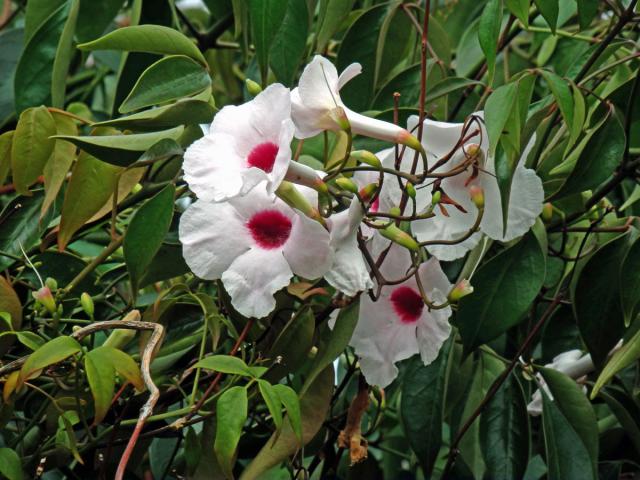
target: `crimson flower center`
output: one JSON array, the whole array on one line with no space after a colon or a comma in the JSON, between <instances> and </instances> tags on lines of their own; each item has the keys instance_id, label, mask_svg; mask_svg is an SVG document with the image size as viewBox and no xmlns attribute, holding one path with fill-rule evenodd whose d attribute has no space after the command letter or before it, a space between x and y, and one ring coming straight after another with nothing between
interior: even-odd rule
<instances>
[{"instance_id":1,"label":"crimson flower center","mask_svg":"<svg viewBox=\"0 0 640 480\"><path fill-rule=\"evenodd\" d=\"M249 166L258 168L268 173L272 171L279 148L277 145L271 142L266 142L259 144L252 149L247 158L247 162Z\"/></svg>"},{"instance_id":2,"label":"crimson flower center","mask_svg":"<svg viewBox=\"0 0 640 480\"><path fill-rule=\"evenodd\" d=\"M264 249L273 249L281 246L288 240L292 226L291 220L287 216L276 210L263 210L253 215L247 223L247 227L258 246Z\"/></svg>"},{"instance_id":3,"label":"crimson flower center","mask_svg":"<svg viewBox=\"0 0 640 480\"><path fill-rule=\"evenodd\" d=\"M412 323L418 320L422 313L424 306L423 300L420 294L415 290L407 286L401 286L393 290L390 298L393 308L402 323Z\"/></svg>"},{"instance_id":4,"label":"crimson flower center","mask_svg":"<svg viewBox=\"0 0 640 480\"><path fill-rule=\"evenodd\" d=\"M370 211L373 212L378 212L379 208L379 195L370 206Z\"/></svg>"}]
</instances>

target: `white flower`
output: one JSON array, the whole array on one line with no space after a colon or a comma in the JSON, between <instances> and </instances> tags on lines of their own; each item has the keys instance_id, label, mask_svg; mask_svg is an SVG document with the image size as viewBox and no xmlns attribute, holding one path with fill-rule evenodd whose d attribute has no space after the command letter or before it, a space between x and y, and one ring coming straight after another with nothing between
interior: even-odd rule
<instances>
[{"instance_id":1,"label":"white flower","mask_svg":"<svg viewBox=\"0 0 640 480\"><path fill-rule=\"evenodd\" d=\"M350 64L339 77L335 67L329 60L317 54L303 71L297 88L291 92L292 112L292 117L296 127L296 136L300 138L306 138L315 136L325 130L341 130L341 126L336 118L336 108L341 107L345 112L353 133L380 139L395 143L403 143L411 145L417 144L416 139L406 130L396 125L359 114L347 108L340 98L339 91L346 83L361 72L361 65L357 63Z\"/></svg>"},{"instance_id":2,"label":"white flower","mask_svg":"<svg viewBox=\"0 0 640 480\"><path fill-rule=\"evenodd\" d=\"M380 298L374 302L366 295L361 296L359 319L350 343L359 357L360 367L368 383L384 387L390 384L397 376L398 370L394 364L419 352L425 365L435 360L441 347L452 331L448 321L451 314L451 307L429 310L422 299L414 276L400 284L382 287ZM420 266L418 272L421 283L430 301L436 304L444 303L452 286L443 272L437 259L433 257ZM410 268L410 257L406 250L393 244L380 270L388 280L401 279Z\"/></svg>"},{"instance_id":3,"label":"white flower","mask_svg":"<svg viewBox=\"0 0 640 480\"><path fill-rule=\"evenodd\" d=\"M309 279L318 278L327 272L332 260L328 232L317 222L292 209L276 197L268 195L263 183L243 197L237 197L223 203L217 203L199 200L189 207L181 218L179 232L183 248L183 255L190 268L198 277L209 280L220 279L231 298L232 305L244 316L259 318L266 316L275 308L274 294L287 285L294 274Z\"/></svg>"},{"instance_id":4,"label":"white flower","mask_svg":"<svg viewBox=\"0 0 640 480\"><path fill-rule=\"evenodd\" d=\"M273 193L285 177L291 158L290 144L294 133L294 126L290 119L291 107L289 90L280 84L272 84L251 101L239 106L225 106L215 117L209 131L186 150L184 157L184 177L191 189L201 200L218 202L240 195L244 195L261 182L266 182L268 193Z\"/></svg>"},{"instance_id":5,"label":"white flower","mask_svg":"<svg viewBox=\"0 0 640 480\"><path fill-rule=\"evenodd\" d=\"M503 220L501 199L495 172L495 159L488 156L488 138L480 112L473 115L476 119L465 131L464 124L457 124L425 120L423 124L423 143L430 165L454 151L449 160L434 171L439 174L454 169L465 162L470 149L479 147L487 161L477 170L477 178L472 178L473 168L469 167L459 175L443 179L440 186L443 192L459 205L443 205L443 209L436 207L432 218L412 222L412 230L419 241L455 240L462 237L471 230L479 213L470 196L470 187L475 184L483 189L485 210L479 229L492 239L506 242L523 235L529 230L542 210L544 194L541 180L534 171L525 167L525 161L534 143L533 138L520 158L513 177L509 204L506 234L503 234ZM479 231L463 241L453 245L428 245L427 250L441 260L449 261L462 257L477 244L481 236ZM419 210L431 204L430 187L418 188L417 204ZM393 166L394 159L392 150L387 150L378 154L386 167ZM402 158L402 170L408 170L413 160L413 153ZM418 116L411 116L408 122L409 129L413 130L417 126ZM400 189L396 188L391 195L400 198ZM466 140L455 149L462 136Z\"/></svg>"}]
</instances>

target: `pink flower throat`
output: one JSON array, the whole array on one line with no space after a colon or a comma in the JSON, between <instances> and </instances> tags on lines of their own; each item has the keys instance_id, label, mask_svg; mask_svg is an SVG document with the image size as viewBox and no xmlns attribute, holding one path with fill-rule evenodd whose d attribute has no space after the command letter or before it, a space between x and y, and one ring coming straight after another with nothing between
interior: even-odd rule
<instances>
[{"instance_id":1,"label":"pink flower throat","mask_svg":"<svg viewBox=\"0 0 640 480\"><path fill-rule=\"evenodd\" d=\"M268 173L272 171L279 148L277 145L271 142L265 142L260 144L259 144L252 149L247 158L248 166L258 168Z\"/></svg>"},{"instance_id":2,"label":"pink flower throat","mask_svg":"<svg viewBox=\"0 0 640 480\"><path fill-rule=\"evenodd\" d=\"M394 289L390 297L393 308L402 323L413 323L418 320L422 313L424 306L423 300L420 294L415 290L407 286L401 286Z\"/></svg>"},{"instance_id":3,"label":"pink flower throat","mask_svg":"<svg viewBox=\"0 0 640 480\"><path fill-rule=\"evenodd\" d=\"M277 248L283 245L289 238L292 226L291 220L287 216L276 210L262 210L251 217L247 223L247 227L258 246L268 250Z\"/></svg>"}]
</instances>

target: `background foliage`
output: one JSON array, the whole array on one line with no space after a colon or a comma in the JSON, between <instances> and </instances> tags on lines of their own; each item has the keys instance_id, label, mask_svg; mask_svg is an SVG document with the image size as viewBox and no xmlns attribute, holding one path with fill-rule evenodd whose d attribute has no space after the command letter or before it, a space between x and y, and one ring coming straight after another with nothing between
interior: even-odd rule
<instances>
[{"instance_id":1,"label":"background foliage","mask_svg":"<svg viewBox=\"0 0 640 480\"><path fill-rule=\"evenodd\" d=\"M256 322L239 317L217 282L202 282L188 273L177 236L179 217L191 198L179 170L184 149L202 134L198 124L211 122L217 108L249 100L245 79L294 86L304 64L317 51L333 59L340 70L356 60L364 71L342 90L347 106L390 121L419 111L423 3L365 0L206 0L203 5L169 0L5 0L0 22L0 339L2 395L0 406L0 474L8 478L112 478L129 441L127 478L329 478L425 478L560 479L629 478L640 469L640 406L638 396L640 250L636 220L639 209L640 117L636 0L432 0L428 24L426 113L437 120L459 121L484 107L490 136L499 152L498 181L508 189L514 154L536 132L536 142L529 163L543 180L548 204L533 232L508 245L485 241L464 260L445 265L451 279L474 270L475 293L462 300L452 322L458 330L429 367L413 357L402 364L400 378L386 390L372 389L361 429L369 450L368 460L349 468L349 455L335 444L352 400L363 388L354 356L346 346L357 319L356 303L340 309L327 285L292 284L279 298L275 314ZM565 374L541 367L559 353L576 348L590 352L597 370L581 380L588 394ZM331 133L305 142L299 159L313 166L344 154L344 139ZM526 406L542 378L546 383L543 417L529 417ZM133 429L156 384L159 389L156 406L142 431ZM376 151L383 143L357 137L356 146ZM341 310L336 330L326 327L330 311ZM626 343L613 357L608 354L622 337ZM152 384L142 372L151 362Z\"/></svg>"}]
</instances>

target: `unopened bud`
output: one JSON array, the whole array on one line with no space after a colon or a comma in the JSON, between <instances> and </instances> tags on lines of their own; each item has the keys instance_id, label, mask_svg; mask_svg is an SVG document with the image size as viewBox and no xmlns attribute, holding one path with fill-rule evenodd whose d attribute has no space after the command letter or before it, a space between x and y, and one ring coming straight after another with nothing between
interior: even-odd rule
<instances>
[{"instance_id":1,"label":"unopened bud","mask_svg":"<svg viewBox=\"0 0 640 480\"><path fill-rule=\"evenodd\" d=\"M466 145L463 150L467 157L469 158L473 158L477 156L478 155L482 154L482 151L479 144L473 143Z\"/></svg>"},{"instance_id":2,"label":"unopened bud","mask_svg":"<svg viewBox=\"0 0 640 480\"><path fill-rule=\"evenodd\" d=\"M381 163L377 156L370 151L362 150L351 151L350 157L355 159L361 162L376 168L381 168Z\"/></svg>"},{"instance_id":3,"label":"unopened bud","mask_svg":"<svg viewBox=\"0 0 640 480\"><path fill-rule=\"evenodd\" d=\"M378 185L377 183L374 183L367 185L360 190L359 194L361 198L364 202L370 202L373 197L377 191L378 189Z\"/></svg>"},{"instance_id":4,"label":"unopened bud","mask_svg":"<svg viewBox=\"0 0 640 480\"><path fill-rule=\"evenodd\" d=\"M281 199L291 207L297 209L309 217L320 222L321 224L325 225L325 221L321 216L317 208L315 208L301 192L295 187L293 183L284 180L277 189L275 193ZM320 192L319 197L319 201L322 202L327 195Z\"/></svg>"},{"instance_id":5,"label":"unopened bud","mask_svg":"<svg viewBox=\"0 0 640 480\"><path fill-rule=\"evenodd\" d=\"M396 206L390 208L388 213L391 215L395 216L397 217L402 215L402 212L400 208Z\"/></svg>"},{"instance_id":6,"label":"unopened bud","mask_svg":"<svg viewBox=\"0 0 640 480\"><path fill-rule=\"evenodd\" d=\"M250 95L254 97L261 93L262 89L260 85L256 82L252 80L247 78L245 81L246 88Z\"/></svg>"},{"instance_id":7,"label":"unopened bud","mask_svg":"<svg viewBox=\"0 0 640 480\"><path fill-rule=\"evenodd\" d=\"M48 277L47 277L44 283L52 292L55 292L56 291L58 287L58 283L57 282L54 278Z\"/></svg>"},{"instance_id":8,"label":"unopened bud","mask_svg":"<svg viewBox=\"0 0 640 480\"><path fill-rule=\"evenodd\" d=\"M53 296L49 287L45 286L36 291L37 292L32 292L33 297L39 305L43 306L49 313L54 314L57 310L56 302Z\"/></svg>"},{"instance_id":9,"label":"unopened bud","mask_svg":"<svg viewBox=\"0 0 640 480\"><path fill-rule=\"evenodd\" d=\"M407 182L405 186L406 191L409 197L413 199L415 199L416 195L416 190L414 186L411 182Z\"/></svg>"},{"instance_id":10,"label":"unopened bud","mask_svg":"<svg viewBox=\"0 0 640 480\"><path fill-rule=\"evenodd\" d=\"M94 307L94 303L92 297L86 292L82 292L80 299L81 305L85 313L93 320L95 308Z\"/></svg>"},{"instance_id":11,"label":"unopened bud","mask_svg":"<svg viewBox=\"0 0 640 480\"><path fill-rule=\"evenodd\" d=\"M477 185L472 185L469 189L470 196L473 203L479 209L483 209L485 204L484 191L482 188Z\"/></svg>"},{"instance_id":12,"label":"unopened bud","mask_svg":"<svg viewBox=\"0 0 640 480\"><path fill-rule=\"evenodd\" d=\"M542 220L546 223L547 223L551 222L553 215L553 207L551 203L548 202L543 205L542 213L541 211Z\"/></svg>"},{"instance_id":13,"label":"unopened bud","mask_svg":"<svg viewBox=\"0 0 640 480\"><path fill-rule=\"evenodd\" d=\"M438 190L432 194L431 204L435 206L436 205L440 202L442 194L441 191Z\"/></svg>"},{"instance_id":14,"label":"unopened bud","mask_svg":"<svg viewBox=\"0 0 640 480\"><path fill-rule=\"evenodd\" d=\"M341 188L354 194L358 192L358 188L357 184L350 179L346 177L340 177L335 180L335 183Z\"/></svg>"},{"instance_id":15,"label":"unopened bud","mask_svg":"<svg viewBox=\"0 0 640 480\"><path fill-rule=\"evenodd\" d=\"M397 137L397 143L405 145L417 151L422 151L423 149L422 145L418 139L408 131L403 129L401 133Z\"/></svg>"},{"instance_id":16,"label":"unopened bud","mask_svg":"<svg viewBox=\"0 0 640 480\"><path fill-rule=\"evenodd\" d=\"M141 191L143 187L140 183L137 183L133 188L131 192L133 194L135 194Z\"/></svg>"},{"instance_id":17,"label":"unopened bud","mask_svg":"<svg viewBox=\"0 0 640 480\"><path fill-rule=\"evenodd\" d=\"M467 279L463 279L455 285L453 289L449 292L448 299L451 303L456 303L462 298L470 294L474 291L473 287Z\"/></svg>"},{"instance_id":18,"label":"unopened bud","mask_svg":"<svg viewBox=\"0 0 640 480\"><path fill-rule=\"evenodd\" d=\"M341 130L348 131L352 128L348 119L345 110L339 106L332 109L329 113L330 116L339 127Z\"/></svg>"},{"instance_id":19,"label":"unopened bud","mask_svg":"<svg viewBox=\"0 0 640 480\"><path fill-rule=\"evenodd\" d=\"M402 230L399 227L392 223L385 228L380 230L379 231L382 236L408 249L416 251L420 250L420 245L418 243L413 237Z\"/></svg>"}]
</instances>

